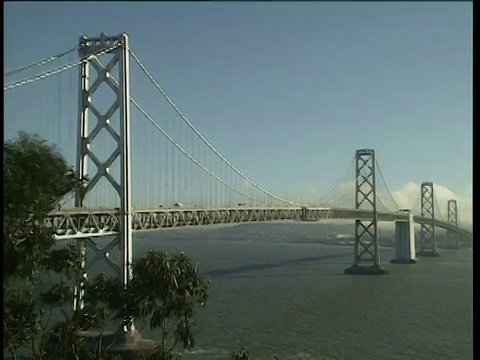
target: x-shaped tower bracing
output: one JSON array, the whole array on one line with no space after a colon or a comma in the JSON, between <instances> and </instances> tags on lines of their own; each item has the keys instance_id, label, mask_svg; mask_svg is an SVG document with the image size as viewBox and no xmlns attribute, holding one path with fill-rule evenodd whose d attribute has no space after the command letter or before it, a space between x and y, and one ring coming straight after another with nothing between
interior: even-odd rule
<instances>
[{"instance_id":1,"label":"x-shaped tower bracing","mask_svg":"<svg viewBox=\"0 0 480 360\"><path fill-rule=\"evenodd\" d=\"M421 224L420 239L420 248L417 254L419 256L434 256L438 255L436 249L435 224L435 203L433 182L422 182L420 191L421 193L421 217L428 219L428 221Z\"/></svg>"},{"instance_id":2,"label":"x-shaped tower bracing","mask_svg":"<svg viewBox=\"0 0 480 360\"><path fill-rule=\"evenodd\" d=\"M380 260L377 224L378 217L377 210L376 180L375 157L375 151L370 149L356 150L355 192L355 209L365 209L371 210L371 220L355 220L355 235L354 256L353 265L344 271L349 274L382 274L386 272L380 268Z\"/></svg>"},{"instance_id":3,"label":"x-shaped tower bracing","mask_svg":"<svg viewBox=\"0 0 480 360\"><path fill-rule=\"evenodd\" d=\"M100 179L105 178L115 191L120 200L119 215L119 232L111 242L102 248L95 243L92 238L77 240L86 260L86 246L94 252L94 258L88 263L89 267L102 260L115 270L118 275L122 277L125 286L131 280L132 244L131 178L130 159L130 114L129 53L128 36L124 34L112 37L103 34L97 38L89 38L85 36L80 38L79 51L80 57L85 59L80 68L80 80L78 134L77 159L78 174L81 179L87 177L88 165L89 160L95 164L96 170L84 191L76 193L75 207L86 207L88 196L97 185ZM116 145L105 161L101 161L99 156L93 151L92 144L101 130L105 130L110 134ZM95 94L102 84L106 84L115 93L115 98L106 112L102 114L94 104ZM83 307L83 286L81 278L75 291L76 297L73 309L78 310ZM109 47L113 48L107 53L113 55L109 62L105 65L100 62L94 54ZM109 252L116 247L120 247L121 259L121 265L115 264L109 256ZM120 175L115 177L110 170L116 160L120 162ZM90 113L98 120L93 129L89 127L89 117ZM97 76L92 83L91 70L92 66L96 70ZM87 277L85 261L83 279ZM116 119L118 122L116 131L113 124ZM118 81L114 76L117 69ZM114 119L115 114L119 115Z\"/></svg>"},{"instance_id":4,"label":"x-shaped tower bracing","mask_svg":"<svg viewBox=\"0 0 480 360\"><path fill-rule=\"evenodd\" d=\"M448 200L447 207L447 221L451 223L456 227L458 227L458 212L457 201L455 200ZM452 248L458 248L459 246L458 242L459 240L459 235L457 231L453 231L449 230L447 232L447 245Z\"/></svg>"}]
</instances>

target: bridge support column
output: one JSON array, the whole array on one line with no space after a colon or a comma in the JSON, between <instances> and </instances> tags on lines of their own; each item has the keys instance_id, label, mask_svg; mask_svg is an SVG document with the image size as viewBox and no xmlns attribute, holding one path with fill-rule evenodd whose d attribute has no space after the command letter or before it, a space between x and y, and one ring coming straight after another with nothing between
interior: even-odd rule
<instances>
[{"instance_id":1,"label":"bridge support column","mask_svg":"<svg viewBox=\"0 0 480 360\"><path fill-rule=\"evenodd\" d=\"M400 220L395 222L395 241L396 247L395 254L395 258L391 260L391 263L402 264L409 264L416 263L415 256L415 236L413 215L409 210L407 220Z\"/></svg>"},{"instance_id":2,"label":"bridge support column","mask_svg":"<svg viewBox=\"0 0 480 360\"><path fill-rule=\"evenodd\" d=\"M98 38L81 37L79 43L79 56L86 60L80 68L79 110L78 127L77 162L78 175L83 178L90 174L90 180L85 190L76 193L75 207L86 207L88 196L96 186L101 179L105 180L118 196L118 235L105 247L101 248L94 243L93 239L81 240L79 245L87 258L86 246L97 253L90 265L101 260L114 267L126 287L131 279L132 245L131 171L130 156L130 69L129 62L130 58L128 37L125 33L114 37L103 34ZM107 155L95 153L92 144L101 130L109 134L115 144L113 148ZM99 101L109 101L97 95L97 90L103 85L112 90L116 97L107 105L105 114L99 109ZM81 310L83 306L81 282L75 291L76 297L74 305L75 310ZM130 326L119 327L117 338L125 338L124 333L137 334L132 321ZM109 258L109 251L115 248L120 248L120 267ZM105 66L94 54L107 49L108 55L113 55ZM95 125L89 128L89 118L92 114L96 120ZM91 73L92 67L96 74L92 82ZM85 279L88 266L85 266ZM94 166L87 167L91 161Z\"/></svg>"},{"instance_id":3,"label":"bridge support column","mask_svg":"<svg viewBox=\"0 0 480 360\"><path fill-rule=\"evenodd\" d=\"M423 182L421 185L421 216L430 220L429 222L421 224L420 241L420 248L416 255L419 257L434 257L439 256L436 249L435 224L434 190L433 186L433 182Z\"/></svg>"},{"instance_id":4,"label":"bridge support column","mask_svg":"<svg viewBox=\"0 0 480 360\"><path fill-rule=\"evenodd\" d=\"M376 192L375 151L368 149L356 150L356 166L355 189L355 209L372 209L372 218L367 221L359 220L355 220L355 234L354 257L353 263L351 267L345 270L345 274L359 274L374 275L385 274L388 272L381 268L377 227L377 221L378 217L376 205Z\"/></svg>"},{"instance_id":5,"label":"bridge support column","mask_svg":"<svg viewBox=\"0 0 480 360\"><path fill-rule=\"evenodd\" d=\"M447 207L447 221L451 223L456 227L458 227L458 215L457 200L448 200ZM449 230L447 232L447 248L452 249L459 249L459 236L457 231Z\"/></svg>"},{"instance_id":6,"label":"bridge support column","mask_svg":"<svg viewBox=\"0 0 480 360\"><path fill-rule=\"evenodd\" d=\"M307 221L308 214L308 210L306 206L302 206L301 209L301 220L303 221Z\"/></svg>"}]
</instances>

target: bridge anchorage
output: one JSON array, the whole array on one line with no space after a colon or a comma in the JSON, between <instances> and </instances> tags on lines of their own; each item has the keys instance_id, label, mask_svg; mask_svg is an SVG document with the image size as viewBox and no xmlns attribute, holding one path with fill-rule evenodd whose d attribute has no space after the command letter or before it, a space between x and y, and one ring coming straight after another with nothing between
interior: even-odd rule
<instances>
[{"instance_id":1,"label":"bridge anchorage","mask_svg":"<svg viewBox=\"0 0 480 360\"><path fill-rule=\"evenodd\" d=\"M77 168L80 178L86 177L88 171L96 168L96 172L90 175L90 181L85 191L76 193L75 206L81 208L87 207L87 199L89 194L103 177L114 189L120 202L119 213L119 229L113 240L104 247L98 246L92 237L78 238L77 243L84 255L83 276L75 290L76 297L73 305L75 311L83 309L83 280L87 278L86 268L100 261L106 262L122 279L125 287L132 278L131 268L132 258L132 216L131 193L130 134L130 89L129 42L128 35L108 36L104 33L98 38L81 37L79 43L79 56L87 60L80 66L80 78L77 158ZM154 345L153 341L143 340L133 324L133 319L123 319L130 320L131 325L122 327L116 332L108 335L116 340L110 351L122 353L124 357L132 356L140 348L144 349ZM105 129L112 137L117 145L104 163L95 155L92 146L98 133ZM103 115L94 104L95 93L102 85L107 85L115 94L115 99ZM109 49L106 53L112 56L109 62L105 65L94 54L105 49ZM120 266L112 261L109 254L114 248L119 248L121 255L121 262ZM97 121L96 126L89 128L89 114L93 114ZM96 255L87 263L87 247ZM111 169L117 159L116 165L120 175L116 176ZM91 81L91 71L93 67L97 74L95 81ZM100 334L84 334L85 337L96 337ZM95 166L87 167L90 160ZM114 76L116 68L118 80ZM103 238L98 237L97 242Z\"/></svg>"},{"instance_id":2,"label":"bridge anchorage","mask_svg":"<svg viewBox=\"0 0 480 360\"><path fill-rule=\"evenodd\" d=\"M430 221L421 223L420 240L420 248L416 255L419 257L435 257L439 255L436 249L435 224L435 207L433 182L423 182L421 185L421 216L428 219Z\"/></svg>"},{"instance_id":3,"label":"bridge anchorage","mask_svg":"<svg viewBox=\"0 0 480 360\"><path fill-rule=\"evenodd\" d=\"M362 149L356 151L355 192L355 209L371 209L371 216L369 219L355 220L355 230L354 257L352 266L344 271L347 274L356 274L375 275L386 274L389 272L381 268L379 248L379 243L377 227L378 218L377 207L376 179L375 166L375 151L370 149Z\"/></svg>"}]
</instances>

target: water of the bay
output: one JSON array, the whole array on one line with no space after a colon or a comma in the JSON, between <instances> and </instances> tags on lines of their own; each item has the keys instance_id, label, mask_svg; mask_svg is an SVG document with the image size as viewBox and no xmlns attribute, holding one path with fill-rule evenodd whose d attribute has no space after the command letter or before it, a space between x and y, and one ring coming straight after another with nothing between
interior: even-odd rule
<instances>
[{"instance_id":1,"label":"water of the bay","mask_svg":"<svg viewBox=\"0 0 480 360\"><path fill-rule=\"evenodd\" d=\"M437 258L421 258L416 265L389 264L394 255L394 249L383 247L381 251L382 261L391 274L382 276L345 275L343 270L351 264L353 252L352 246L322 244L319 228L316 224L289 224L259 223L220 228L214 227L200 227L139 233L134 234L135 255L140 256L150 249L172 252L183 251L199 263L201 273L212 278L208 304L198 313L196 350L182 356L186 359L228 359L231 352L245 345L253 359L270 359L274 353L281 359L387 359L391 360L472 359L473 319L473 296L472 249L439 250L441 256ZM142 331L143 337L156 339L146 326Z\"/></svg>"}]
</instances>

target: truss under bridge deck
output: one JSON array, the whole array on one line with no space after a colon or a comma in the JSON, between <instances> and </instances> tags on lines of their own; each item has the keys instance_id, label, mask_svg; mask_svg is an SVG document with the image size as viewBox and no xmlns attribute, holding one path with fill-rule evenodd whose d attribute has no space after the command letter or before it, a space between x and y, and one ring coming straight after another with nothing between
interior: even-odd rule
<instances>
[{"instance_id":1,"label":"truss under bridge deck","mask_svg":"<svg viewBox=\"0 0 480 360\"><path fill-rule=\"evenodd\" d=\"M134 231L143 231L167 228L221 224L229 224L249 222L284 221L317 221L329 219L362 219L371 217L371 210L360 210L336 208L294 207L246 207L232 208L226 207L213 209L203 208L182 208L168 209L164 208L146 209L135 209L132 214L132 227ZM56 239L65 239L116 235L119 230L119 213L117 209L87 209L78 208L62 211L56 211L49 214L46 225L51 227ZM407 220L407 215L400 213L378 213L378 221L388 221ZM471 234L467 231L456 227L450 222L435 220L435 226L460 233ZM419 224L426 223L431 223L432 219L415 216L414 221Z\"/></svg>"}]
</instances>

